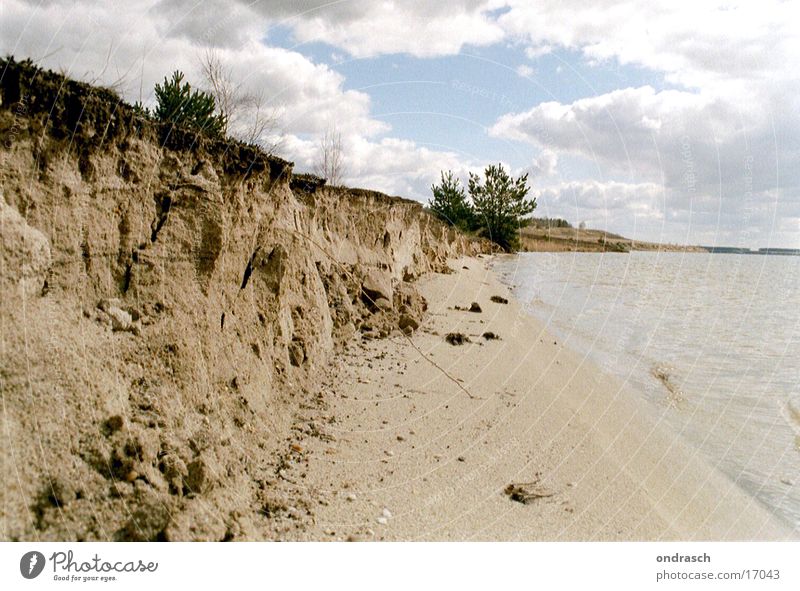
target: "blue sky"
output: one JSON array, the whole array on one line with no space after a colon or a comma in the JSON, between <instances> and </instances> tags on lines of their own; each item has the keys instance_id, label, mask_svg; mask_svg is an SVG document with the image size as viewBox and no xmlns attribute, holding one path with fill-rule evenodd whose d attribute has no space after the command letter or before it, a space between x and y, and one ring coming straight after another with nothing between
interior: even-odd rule
<instances>
[{"instance_id":1,"label":"blue sky","mask_svg":"<svg viewBox=\"0 0 800 591\"><path fill-rule=\"evenodd\" d=\"M321 42L297 43L289 29L279 26L269 31L268 38L273 42L297 51L315 62L327 63L344 77L344 88L366 93L371 99L373 117L389 124L392 128L386 135L408 139L435 149L454 150L468 158L488 163L501 162L521 171L529 167L539 150L524 143L489 136L487 129L501 116L510 111L521 111L547 101L566 103L588 96L596 96L621 88L649 85L658 90L671 87L661 74L631 65L621 65L612 59L590 64L579 51L560 49L532 58L526 56L524 45L503 43L485 47L466 46L458 55L428 58L400 54L363 58L350 58L337 48ZM575 160L569 178L583 178L592 174L591 167Z\"/></svg>"},{"instance_id":2,"label":"blue sky","mask_svg":"<svg viewBox=\"0 0 800 591\"><path fill-rule=\"evenodd\" d=\"M269 112L273 120L258 140L296 163L296 170L315 170L322 138L333 130L343 138L346 183L425 201L441 170L452 168L461 179L493 162L502 162L516 174L528 172L541 215L557 216L645 240L760 246L800 246L800 79L794 70L800 54L800 35L790 3L701 0L686 2L539 0L338 0L147 0L114 5L98 0L5 0L0 17L0 50L69 72L73 77L114 85L128 100L152 101L152 85L177 67L202 87L201 56L211 51L224 66L232 85L247 98L232 132L243 136L258 113ZM253 97L262 97L261 110L255 110Z\"/></svg>"}]
</instances>

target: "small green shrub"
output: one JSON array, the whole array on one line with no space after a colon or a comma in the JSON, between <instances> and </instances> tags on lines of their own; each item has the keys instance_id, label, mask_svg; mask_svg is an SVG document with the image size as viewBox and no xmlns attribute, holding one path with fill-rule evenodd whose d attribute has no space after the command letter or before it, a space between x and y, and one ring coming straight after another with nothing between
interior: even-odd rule
<instances>
[{"instance_id":1,"label":"small green shrub","mask_svg":"<svg viewBox=\"0 0 800 591\"><path fill-rule=\"evenodd\" d=\"M184 76L180 71L175 71L171 79L165 78L163 85L156 84L155 89L157 105L153 114L157 120L197 130L211 137L218 138L223 137L226 126L226 116L219 114L215 114L215 101L211 95L201 91L193 90L188 82L183 82Z\"/></svg>"}]
</instances>

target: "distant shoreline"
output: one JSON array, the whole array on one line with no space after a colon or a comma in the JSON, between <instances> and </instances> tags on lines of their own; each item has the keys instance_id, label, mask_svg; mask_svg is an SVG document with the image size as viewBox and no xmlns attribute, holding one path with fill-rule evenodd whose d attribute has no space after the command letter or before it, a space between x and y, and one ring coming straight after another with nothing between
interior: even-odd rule
<instances>
[{"instance_id":1,"label":"distant shoreline","mask_svg":"<svg viewBox=\"0 0 800 591\"><path fill-rule=\"evenodd\" d=\"M707 252L714 254L737 254L760 255L789 256L800 256L800 249L778 248L764 248L754 249L735 247L726 247L704 246L700 248L704 248Z\"/></svg>"},{"instance_id":2,"label":"distant shoreline","mask_svg":"<svg viewBox=\"0 0 800 591\"><path fill-rule=\"evenodd\" d=\"M800 256L800 249L767 247L755 249L745 247L690 245L641 241L600 230L565 227L529 227L521 229L521 252L607 252L626 253L634 251L678 252L699 253L792 256Z\"/></svg>"},{"instance_id":3,"label":"distant shoreline","mask_svg":"<svg viewBox=\"0 0 800 591\"><path fill-rule=\"evenodd\" d=\"M521 230L521 251L534 252L606 252L627 253L633 251L692 252L709 252L702 246L659 243L635 240L601 230L585 229L569 227L528 227Z\"/></svg>"}]
</instances>

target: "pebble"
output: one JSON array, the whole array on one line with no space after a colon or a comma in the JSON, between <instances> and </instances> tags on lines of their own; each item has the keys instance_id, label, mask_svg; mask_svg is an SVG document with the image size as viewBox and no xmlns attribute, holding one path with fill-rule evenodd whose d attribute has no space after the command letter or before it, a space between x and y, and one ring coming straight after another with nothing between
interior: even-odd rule
<instances>
[{"instance_id":1,"label":"pebble","mask_svg":"<svg viewBox=\"0 0 800 591\"><path fill-rule=\"evenodd\" d=\"M357 500L357 496L353 493L349 493L346 497L347 500L352 502Z\"/></svg>"},{"instance_id":2,"label":"pebble","mask_svg":"<svg viewBox=\"0 0 800 591\"><path fill-rule=\"evenodd\" d=\"M394 452L389 450L386 450L384 453L388 456L392 457L393 455L394 457Z\"/></svg>"},{"instance_id":3,"label":"pebble","mask_svg":"<svg viewBox=\"0 0 800 591\"><path fill-rule=\"evenodd\" d=\"M401 435L397 435L397 441L401 441L399 442L405 441L405 437Z\"/></svg>"},{"instance_id":4,"label":"pebble","mask_svg":"<svg viewBox=\"0 0 800 591\"><path fill-rule=\"evenodd\" d=\"M794 484L792 480L788 478L781 478L781 482L786 485L789 486L793 486Z\"/></svg>"},{"instance_id":5,"label":"pebble","mask_svg":"<svg viewBox=\"0 0 800 591\"><path fill-rule=\"evenodd\" d=\"M392 517L392 513L391 512L388 508L384 508L382 512L383 517L384 517L388 519Z\"/></svg>"},{"instance_id":6,"label":"pebble","mask_svg":"<svg viewBox=\"0 0 800 591\"><path fill-rule=\"evenodd\" d=\"M376 522L382 525L386 525L388 522L387 518L383 517L378 517L376 520Z\"/></svg>"},{"instance_id":7,"label":"pebble","mask_svg":"<svg viewBox=\"0 0 800 591\"><path fill-rule=\"evenodd\" d=\"M456 459L460 462L465 462L466 460L467 459L463 456L460 456Z\"/></svg>"}]
</instances>

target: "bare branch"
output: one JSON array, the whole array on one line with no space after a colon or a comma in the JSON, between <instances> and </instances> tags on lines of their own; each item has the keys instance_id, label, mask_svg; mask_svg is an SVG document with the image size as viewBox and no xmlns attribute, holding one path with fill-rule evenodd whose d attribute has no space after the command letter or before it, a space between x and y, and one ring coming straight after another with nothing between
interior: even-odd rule
<instances>
[{"instance_id":1,"label":"bare branch","mask_svg":"<svg viewBox=\"0 0 800 591\"><path fill-rule=\"evenodd\" d=\"M239 89L233 83L230 69L224 66L220 57L219 52L215 49L207 49L201 57L201 65L204 78L209 92L215 100L215 105L220 115L224 117L226 124L223 132L226 136L235 114L235 98Z\"/></svg>"},{"instance_id":2,"label":"bare branch","mask_svg":"<svg viewBox=\"0 0 800 591\"><path fill-rule=\"evenodd\" d=\"M253 93L241 94L241 112L237 122L237 129L233 131L239 139L248 143L259 145L265 152L272 154L277 150L282 142L282 134L278 129L278 109L269 107L263 91Z\"/></svg>"},{"instance_id":3,"label":"bare branch","mask_svg":"<svg viewBox=\"0 0 800 591\"><path fill-rule=\"evenodd\" d=\"M345 175L344 157L341 136L335 126L328 129L320 142L317 158L314 171L316 175L327 179L328 184L332 186L340 186Z\"/></svg>"},{"instance_id":4,"label":"bare branch","mask_svg":"<svg viewBox=\"0 0 800 591\"><path fill-rule=\"evenodd\" d=\"M247 92L241 83L235 82L231 67L226 67L217 49L209 48L200 57L202 70L208 92L214 97L216 108L226 119L225 134L245 142L258 145L268 153L273 153L282 142L282 135L278 130L278 109L268 107L268 102L263 91Z\"/></svg>"}]
</instances>

